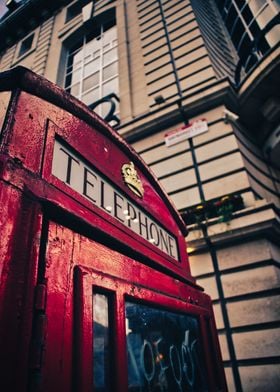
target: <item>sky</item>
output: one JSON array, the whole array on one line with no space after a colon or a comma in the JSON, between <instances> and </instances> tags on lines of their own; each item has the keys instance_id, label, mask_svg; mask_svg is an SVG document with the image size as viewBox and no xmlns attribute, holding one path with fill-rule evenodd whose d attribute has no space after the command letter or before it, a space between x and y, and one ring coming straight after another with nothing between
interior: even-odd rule
<instances>
[{"instance_id":1,"label":"sky","mask_svg":"<svg viewBox=\"0 0 280 392\"><path fill-rule=\"evenodd\" d=\"M2 16L6 9L5 5L4 0L0 0L0 18Z\"/></svg>"}]
</instances>

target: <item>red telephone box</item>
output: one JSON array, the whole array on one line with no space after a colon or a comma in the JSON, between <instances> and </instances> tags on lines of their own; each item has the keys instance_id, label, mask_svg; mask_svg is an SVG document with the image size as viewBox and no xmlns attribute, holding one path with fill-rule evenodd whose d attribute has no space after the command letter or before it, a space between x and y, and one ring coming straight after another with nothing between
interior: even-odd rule
<instances>
[{"instance_id":1,"label":"red telephone box","mask_svg":"<svg viewBox=\"0 0 280 392\"><path fill-rule=\"evenodd\" d=\"M120 392L169 391L226 391L226 387L210 299L191 277L185 248L186 227L157 181L141 159L113 129L84 105L53 84L22 67L0 74L1 153L0 157L1 233L0 261L1 363L0 387L2 391L116 391Z\"/></svg>"}]
</instances>

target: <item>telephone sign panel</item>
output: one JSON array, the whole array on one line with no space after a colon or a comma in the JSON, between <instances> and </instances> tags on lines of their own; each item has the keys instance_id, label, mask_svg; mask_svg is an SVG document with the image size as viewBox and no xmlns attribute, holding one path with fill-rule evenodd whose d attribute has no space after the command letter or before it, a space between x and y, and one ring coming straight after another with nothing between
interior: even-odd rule
<instances>
[{"instance_id":1,"label":"telephone sign panel","mask_svg":"<svg viewBox=\"0 0 280 392\"><path fill-rule=\"evenodd\" d=\"M52 170L52 174L69 185L73 189L88 199L98 207L105 211L138 235L145 239L171 257L178 261L179 259L176 238L170 234L158 223L153 219L148 216L146 212L137 207L135 203L130 200L119 190L99 173L96 170L92 165L88 165L84 160L66 146L55 140Z\"/></svg>"}]
</instances>

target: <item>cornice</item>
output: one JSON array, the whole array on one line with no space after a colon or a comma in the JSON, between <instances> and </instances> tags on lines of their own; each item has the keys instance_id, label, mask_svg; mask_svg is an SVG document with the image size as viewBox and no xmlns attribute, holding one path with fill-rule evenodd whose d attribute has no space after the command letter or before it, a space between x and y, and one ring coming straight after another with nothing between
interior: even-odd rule
<instances>
[{"instance_id":1,"label":"cornice","mask_svg":"<svg viewBox=\"0 0 280 392\"><path fill-rule=\"evenodd\" d=\"M0 20L0 36L6 38L1 40L0 41L0 52L11 46L26 35L29 32L38 26L52 15L60 8L70 3L73 0L30 0L19 5L14 11L6 13Z\"/></svg>"},{"instance_id":2,"label":"cornice","mask_svg":"<svg viewBox=\"0 0 280 392\"><path fill-rule=\"evenodd\" d=\"M225 105L231 110L235 111L237 106L237 97L236 92L232 84L228 78L224 78L209 85L204 89L201 89L190 95L186 95L179 99L144 114L120 126L118 130L121 135L130 143L135 142L142 138L177 124L180 123L185 119L189 119L220 105ZM184 118L182 118L182 109L184 113ZM179 107L183 108L180 110Z\"/></svg>"}]
</instances>

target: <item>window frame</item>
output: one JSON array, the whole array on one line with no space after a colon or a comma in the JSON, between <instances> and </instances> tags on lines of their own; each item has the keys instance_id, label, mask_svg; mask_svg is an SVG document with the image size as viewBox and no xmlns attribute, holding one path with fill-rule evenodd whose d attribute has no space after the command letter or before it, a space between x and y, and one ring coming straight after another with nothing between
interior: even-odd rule
<instances>
[{"instance_id":1,"label":"window frame","mask_svg":"<svg viewBox=\"0 0 280 392\"><path fill-rule=\"evenodd\" d=\"M194 303L190 303L184 298L173 297L172 290L162 293L149 285L150 276L138 287L135 283L111 276L105 273L78 266L75 269L74 281L75 293L75 307L74 312L76 321L75 326L76 330L81 332L75 335L75 347L79 347L79 354L74 365L75 378L79 386L86 385L87 390L92 390L94 385L93 376L93 294L98 293L107 295L111 304L110 314L111 318L111 338L112 348L111 352L113 365L112 374L113 391L118 390L118 386L128 387L128 373L125 306L126 301L137 303L197 318L199 326L200 342L205 364L207 382L210 388L217 385L219 376L218 359L218 354L215 347L217 343L213 334L215 327L213 315L208 309L199 306Z\"/></svg>"},{"instance_id":2,"label":"window frame","mask_svg":"<svg viewBox=\"0 0 280 392\"><path fill-rule=\"evenodd\" d=\"M38 29L29 33L22 39L17 43L13 64L17 63L17 62L21 61L29 55L36 50L38 39L39 32ZM21 53L21 49L24 42L30 38L32 35L33 37L32 42L30 48Z\"/></svg>"},{"instance_id":3,"label":"window frame","mask_svg":"<svg viewBox=\"0 0 280 392\"><path fill-rule=\"evenodd\" d=\"M81 35L77 34L77 31L63 43L64 48L62 53L61 62L62 60L61 67L59 72L61 76L61 84L64 89L81 101L90 108L94 106L95 103L100 101L113 93L118 98L120 93L119 50L116 18L115 14L115 10L112 9L105 12L95 18L96 31L100 31L100 35L105 36L106 32L114 28L116 29L115 39L110 40L108 49L101 46L99 56L88 60L84 52L88 43L95 39L98 40L98 33L90 39L89 38L92 33L85 25L80 30ZM80 74L75 82L73 82L73 68L70 63L70 58L76 53L82 52L81 63L77 70ZM87 79L95 74L99 73L98 78L98 83L93 85L86 90L83 91L83 85L86 79ZM84 70L87 65L89 66L95 59L99 59L99 68L94 72L91 71L87 76L84 76ZM104 94L102 89L106 88L106 83L115 82L118 86L117 91L114 91ZM116 63L116 71L109 77L103 80L104 72L109 66L114 67ZM116 50L116 57L104 65L104 58L108 52ZM92 101L87 101L83 98L95 90L97 95ZM106 113L106 108L102 109L100 106L98 114L104 117ZM77 84L77 91L76 93L70 90ZM118 115L119 113L119 107L113 114ZM115 101L118 107L119 99ZM105 28L107 24L110 28Z\"/></svg>"},{"instance_id":4,"label":"window frame","mask_svg":"<svg viewBox=\"0 0 280 392\"><path fill-rule=\"evenodd\" d=\"M65 15L65 19L64 23L65 25L69 23L74 19L81 14L82 14L82 8L83 6L80 1L77 0L69 4L70 5L66 8ZM71 13L71 10L73 10L73 13Z\"/></svg>"}]
</instances>

